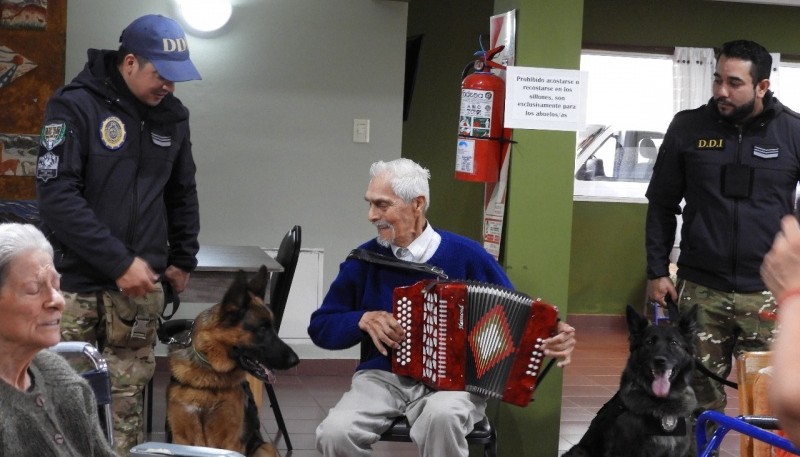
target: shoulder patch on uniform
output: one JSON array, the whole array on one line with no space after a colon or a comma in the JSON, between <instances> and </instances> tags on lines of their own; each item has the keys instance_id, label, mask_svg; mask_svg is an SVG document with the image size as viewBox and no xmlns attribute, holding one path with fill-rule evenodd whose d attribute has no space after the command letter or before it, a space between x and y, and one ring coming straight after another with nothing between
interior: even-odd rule
<instances>
[{"instance_id":1,"label":"shoulder patch on uniform","mask_svg":"<svg viewBox=\"0 0 800 457\"><path fill-rule=\"evenodd\" d=\"M59 156L48 150L38 158L36 172L36 178L46 183L50 179L56 178L58 175Z\"/></svg>"},{"instance_id":2,"label":"shoulder patch on uniform","mask_svg":"<svg viewBox=\"0 0 800 457\"><path fill-rule=\"evenodd\" d=\"M156 132L151 132L151 138L153 143L158 146L163 147L170 147L172 143L171 136L167 135L161 135L154 133Z\"/></svg>"},{"instance_id":3,"label":"shoulder patch on uniform","mask_svg":"<svg viewBox=\"0 0 800 457\"><path fill-rule=\"evenodd\" d=\"M125 142L127 133L125 125L120 118L113 116L108 116L101 124L99 133L102 142L108 149L115 150L119 149Z\"/></svg>"},{"instance_id":4,"label":"shoulder patch on uniform","mask_svg":"<svg viewBox=\"0 0 800 457\"><path fill-rule=\"evenodd\" d=\"M753 149L753 156L758 157L764 159L774 159L778 157L780 152L780 148L776 145L755 145Z\"/></svg>"},{"instance_id":5,"label":"shoulder patch on uniform","mask_svg":"<svg viewBox=\"0 0 800 457\"><path fill-rule=\"evenodd\" d=\"M53 121L55 122L45 124L42 129L41 134L41 144L47 151L51 151L56 147L65 141L67 127L66 122L62 121Z\"/></svg>"}]
</instances>

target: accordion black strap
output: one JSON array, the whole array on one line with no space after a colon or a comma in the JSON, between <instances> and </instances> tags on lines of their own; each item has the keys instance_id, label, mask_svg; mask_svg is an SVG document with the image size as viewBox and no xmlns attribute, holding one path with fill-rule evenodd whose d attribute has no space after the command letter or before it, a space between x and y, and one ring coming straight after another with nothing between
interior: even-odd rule
<instances>
[{"instance_id":1,"label":"accordion black strap","mask_svg":"<svg viewBox=\"0 0 800 457\"><path fill-rule=\"evenodd\" d=\"M426 263L410 262L379 254L375 252L363 249L353 249L346 258L351 259L355 259L378 264L394 268L422 272L430 274L444 280L449 279L443 269Z\"/></svg>"},{"instance_id":2,"label":"accordion black strap","mask_svg":"<svg viewBox=\"0 0 800 457\"><path fill-rule=\"evenodd\" d=\"M547 364L542 370L537 378L536 383L536 387L538 387L541 382L552 367L555 362L555 359L551 358Z\"/></svg>"}]
</instances>

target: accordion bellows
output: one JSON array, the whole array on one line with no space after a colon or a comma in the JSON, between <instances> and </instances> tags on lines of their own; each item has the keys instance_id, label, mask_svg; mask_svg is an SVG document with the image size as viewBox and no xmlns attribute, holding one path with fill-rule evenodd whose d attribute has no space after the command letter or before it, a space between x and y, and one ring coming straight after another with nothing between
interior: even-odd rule
<instances>
[{"instance_id":1,"label":"accordion bellows","mask_svg":"<svg viewBox=\"0 0 800 457\"><path fill-rule=\"evenodd\" d=\"M531 400L542 365L543 354L541 348L542 341L555 333L558 316L558 308L510 289L490 284L474 282L444 282L426 280L407 287L399 287L394 290L393 315L405 331L405 339L392 355L392 369L395 374L409 376L439 390L464 390L520 406L526 406Z\"/></svg>"}]
</instances>

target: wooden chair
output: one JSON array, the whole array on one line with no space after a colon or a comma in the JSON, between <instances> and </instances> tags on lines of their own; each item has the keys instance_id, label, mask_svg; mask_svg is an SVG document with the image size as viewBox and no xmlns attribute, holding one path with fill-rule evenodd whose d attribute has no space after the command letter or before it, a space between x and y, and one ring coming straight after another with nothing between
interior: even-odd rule
<instances>
[{"instance_id":1,"label":"wooden chair","mask_svg":"<svg viewBox=\"0 0 800 457\"><path fill-rule=\"evenodd\" d=\"M772 381L772 366L767 366L758 371L754 379L751 392L753 407L753 414L757 416L774 416L769 393ZM753 445L753 457L773 457L773 448L769 443L758 440L754 440ZM772 433L783 435L781 430L777 430Z\"/></svg>"},{"instance_id":2,"label":"wooden chair","mask_svg":"<svg viewBox=\"0 0 800 457\"><path fill-rule=\"evenodd\" d=\"M765 379L761 378L758 391L754 388L757 380L761 377L760 372L770 364L770 351L765 351L744 352L737 360L737 369L739 404L739 414L744 415L771 415L771 411L765 411L769 401L765 392ZM752 437L742 434L740 438L740 457L756 457L755 450L758 444L760 452L766 446L769 453L769 446L763 443L758 443Z\"/></svg>"}]
</instances>

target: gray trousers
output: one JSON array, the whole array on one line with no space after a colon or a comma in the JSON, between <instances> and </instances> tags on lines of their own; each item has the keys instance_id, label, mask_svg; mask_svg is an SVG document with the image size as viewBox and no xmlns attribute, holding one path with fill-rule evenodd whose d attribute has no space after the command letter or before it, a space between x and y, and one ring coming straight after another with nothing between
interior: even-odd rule
<instances>
[{"instance_id":1,"label":"gray trousers","mask_svg":"<svg viewBox=\"0 0 800 457\"><path fill-rule=\"evenodd\" d=\"M468 457L469 451L465 436L473 430L475 424L485 417L486 400L481 396L462 391L436 391L417 381L380 370L362 370L354 374L351 387L331 410L315 431L317 448L325 457L367 457L371 455L372 444L378 441L381 433L388 429L396 417L405 414L411 425L410 436L419 448L421 457Z\"/></svg>"}]
</instances>

